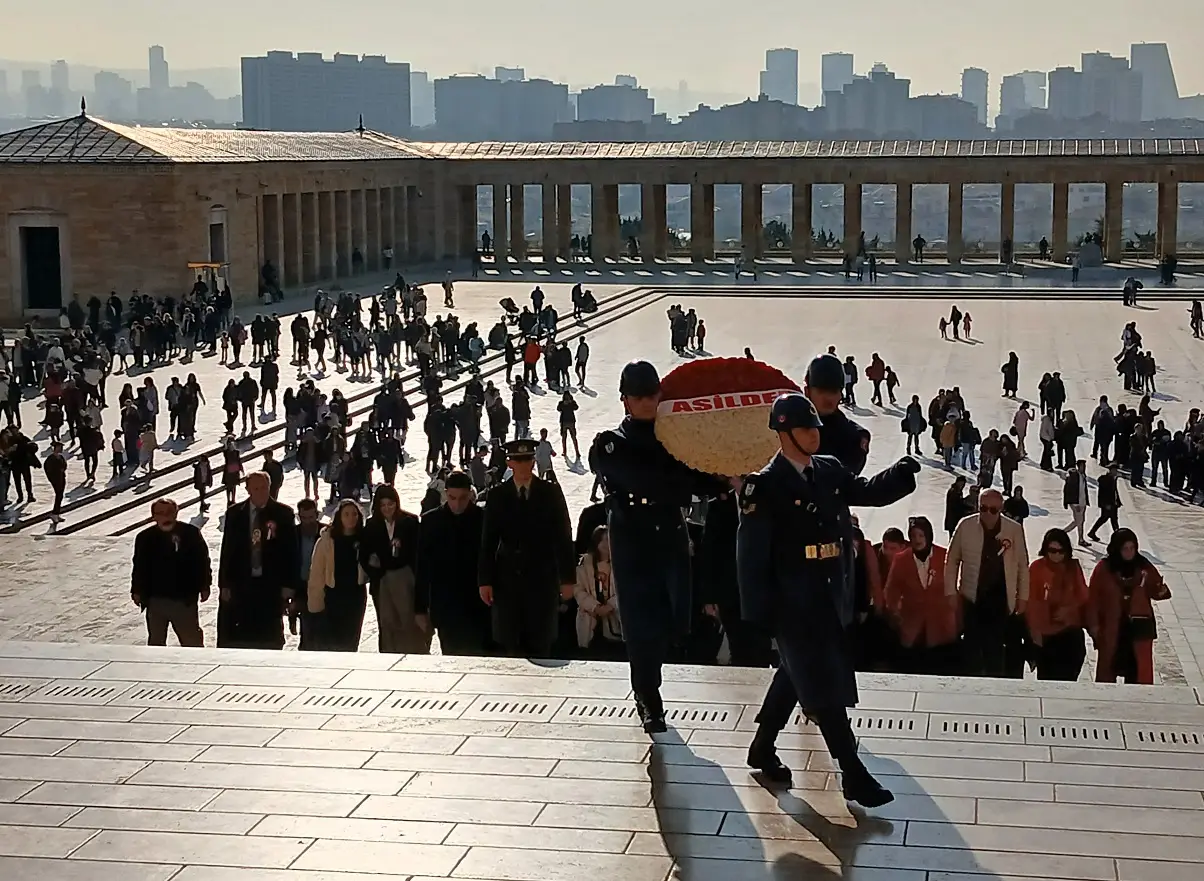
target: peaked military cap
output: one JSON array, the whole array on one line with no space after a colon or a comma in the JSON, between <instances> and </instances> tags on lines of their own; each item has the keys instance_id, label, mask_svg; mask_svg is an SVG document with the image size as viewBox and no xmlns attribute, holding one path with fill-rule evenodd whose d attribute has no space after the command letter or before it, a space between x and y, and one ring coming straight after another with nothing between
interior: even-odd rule
<instances>
[{"instance_id":1,"label":"peaked military cap","mask_svg":"<svg viewBox=\"0 0 1204 881\"><path fill-rule=\"evenodd\" d=\"M534 459L537 443L532 439L523 438L525 439L515 439L507 442L504 447L508 459L515 461Z\"/></svg>"}]
</instances>

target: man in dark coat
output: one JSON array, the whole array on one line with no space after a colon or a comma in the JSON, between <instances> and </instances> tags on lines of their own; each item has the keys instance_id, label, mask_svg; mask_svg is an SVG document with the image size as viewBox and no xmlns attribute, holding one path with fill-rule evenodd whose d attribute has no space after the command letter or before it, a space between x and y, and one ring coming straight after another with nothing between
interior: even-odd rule
<instances>
[{"instance_id":1,"label":"man in dark coat","mask_svg":"<svg viewBox=\"0 0 1204 881\"><path fill-rule=\"evenodd\" d=\"M1109 465L1108 471L1097 479L1097 502L1100 509L1100 515L1098 519L1088 532L1088 536L1093 542L1098 540L1098 529L1110 520L1114 532L1119 529L1118 516L1119 509L1122 505L1118 491L1118 464L1114 462Z\"/></svg>"},{"instance_id":2,"label":"man in dark coat","mask_svg":"<svg viewBox=\"0 0 1204 881\"><path fill-rule=\"evenodd\" d=\"M655 436L655 419L660 397L660 379L652 363L637 360L623 367L619 391L627 414L618 427L597 435L588 454L591 468L604 484L614 580L622 594L619 612L630 664L632 688L643 727L648 734L667 731L661 691L661 668L673 647L681 644L689 633L693 611L689 543L683 508L689 506L693 495L705 497L726 487L718 478L696 472L672 457Z\"/></svg>"},{"instance_id":3,"label":"man in dark coat","mask_svg":"<svg viewBox=\"0 0 1204 881\"><path fill-rule=\"evenodd\" d=\"M210 599L212 571L209 549L198 528L188 523L177 521L178 506L172 499L160 498L150 506L154 524L138 533L135 539L131 583L131 600L145 613L149 646L165 646L169 624L182 647L204 647L204 637L199 621L199 603Z\"/></svg>"},{"instance_id":4,"label":"man in dark coat","mask_svg":"<svg viewBox=\"0 0 1204 881\"><path fill-rule=\"evenodd\" d=\"M836 457L853 475L859 475L864 468L867 460L871 436L869 431L845 415L840 409L845 383L844 367L836 355L826 354L813 358L808 368L804 390L804 394L812 403L822 423L820 430L820 447L823 455Z\"/></svg>"},{"instance_id":5,"label":"man in dark coat","mask_svg":"<svg viewBox=\"0 0 1204 881\"><path fill-rule=\"evenodd\" d=\"M229 508L225 520L219 567L219 597L217 645L221 648L281 649L284 643L283 618L288 602L293 599L298 568L295 518L292 508L271 499L269 476L258 471L247 476L245 484L250 498Z\"/></svg>"},{"instance_id":6,"label":"man in dark coat","mask_svg":"<svg viewBox=\"0 0 1204 881\"><path fill-rule=\"evenodd\" d=\"M448 475L445 486L447 502L421 517L417 559L415 613L419 616L427 616L437 635L443 655L489 655L491 636L490 609L481 600L478 587L478 570L484 512L475 502L471 480L465 472L457 471Z\"/></svg>"},{"instance_id":7,"label":"man in dark coat","mask_svg":"<svg viewBox=\"0 0 1204 881\"><path fill-rule=\"evenodd\" d=\"M740 495L740 523L737 542L737 560L742 609L746 619L771 630L776 639L781 662L757 718L759 727L748 752L748 763L774 782L790 784L792 775L776 754L775 739L791 718L797 702L816 724L841 771L845 798L871 808L893 800L862 764L846 710L859 700L846 631L854 618L854 597L848 572L855 563L853 523L848 505L887 506L914 491L919 464L909 457L871 479L852 476L835 458L818 455L821 421L810 401L798 393L779 397L771 410L770 427L778 433L781 450L762 471L747 478Z\"/></svg>"},{"instance_id":8,"label":"man in dark coat","mask_svg":"<svg viewBox=\"0 0 1204 881\"><path fill-rule=\"evenodd\" d=\"M559 485L534 476L535 441L517 438L506 445L507 460L513 476L490 490L484 517L478 579L481 599L491 608L493 635L504 655L539 659L550 657L557 634L560 597L571 597L576 583L576 557L573 551L571 525L565 500Z\"/></svg>"}]
</instances>

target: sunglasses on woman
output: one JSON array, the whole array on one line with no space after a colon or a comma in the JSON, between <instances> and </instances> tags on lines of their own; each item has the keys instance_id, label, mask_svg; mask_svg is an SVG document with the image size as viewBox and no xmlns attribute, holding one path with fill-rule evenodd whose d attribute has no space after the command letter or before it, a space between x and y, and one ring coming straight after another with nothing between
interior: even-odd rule
<instances>
[{"instance_id":1,"label":"sunglasses on woman","mask_svg":"<svg viewBox=\"0 0 1204 881\"><path fill-rule=\"evenodd\" d=\"M1065 556L1066 552L1065 548L1058 546L1051 546L1046 549L1046 556Z\"/></svg>"}]
</instances>

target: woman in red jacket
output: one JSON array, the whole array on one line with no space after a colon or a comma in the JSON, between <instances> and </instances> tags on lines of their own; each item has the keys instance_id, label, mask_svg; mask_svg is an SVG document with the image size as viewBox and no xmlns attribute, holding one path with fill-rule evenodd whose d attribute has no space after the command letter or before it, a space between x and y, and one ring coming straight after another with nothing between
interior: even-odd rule
<instances>
[{"instance_id":1,"label":"woman in red jacket","mask_svg":"<svg viewBox=\"0 0 1204 881\"><path fill-rule=\"evenodd\" d=\"M895 624L900 641L899 672L952 676L958 672L959 660L960 617L958 609L945 595L944 586L945 548L933 545L933 527L926 517L914 517L909 520L908 538L911 546L893 558L884 589L886 607Z\"/></svg>"},{"instance_id":2,"label":"woman in red jacket","mask_svg":"<svg viewBox=\"0 0 1204 881\"><path fill-rule=\"evenodd\" d=\"M1078 561L1072 558L1072 545L1068 533L1061 529L1050 529L1044 536L1040 553L1030 566L1030 592L1025 614L1031 640L1036 648L1036 665L1038 680L1077 681L1085 659L1084 617L1088 599L1088 590L1083 571Z\"/></svg>"},{"instance_id":3,"label":"woman in red jacket","mask_svg":"<svg viewBox=\"0 0 1204 881\"><path fill-rule=\"evenodd\" d=\"M1157 635L1152 602L1170 598L1170 592L1156 567L1140 554L1137 537L1131 529L1123 528L1113 533L1105 556L1096 566L1090 579L1086 626L1098 653L1096 682L1114 682L1123 677L1126 683L1153 684L1153 643Z\"/></svg>"}]
</instances>

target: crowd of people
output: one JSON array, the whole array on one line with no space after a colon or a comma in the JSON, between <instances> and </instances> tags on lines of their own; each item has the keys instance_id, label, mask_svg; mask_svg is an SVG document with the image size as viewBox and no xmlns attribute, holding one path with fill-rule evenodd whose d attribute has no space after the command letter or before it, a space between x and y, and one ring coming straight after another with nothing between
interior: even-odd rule
<instances>
[{"instance_id":1,"label":"crowd of people","mask_svg":"<svg viewBox=\"0 0 1204 881\"><path fill-rule=\"evenodd\" d=\"M215 483L222 487L230 513L248 508L246 525L227 516L217 582L227 610L219 616L219 645L282 646L284 620L300 627L302 648L357 649L368 596L375 601L381 651L428 651L435 633L445 653L514 653L516 642L498 639L495 611L481 595L479 578L491 493L528 466L539 485L557 486L555 460L580 465L575 389L586 384L590 350L584 336L572 348L558 337L560 317L538 286L522 308L507 298L496 324L484 332L448 311L429 318L425 291L400 277L377 296L317 293L311 317L300 313L286 325L271 311L245 322L231 311L228 291L211 291L202 279L183 299L116 296L67 310L57 334L26 329L5 351L0 383L0 511L11 489L33 502L32 471L43 468L59 511L67 481L66 449L76 447L88 481L97 481L99 456L110 449L113 481L150 479L162 438L195 441L199 409L210 406L193 372L159 387L151 375L134 382L129 374L211 353L235 373L219 395L226 429L219 461L196 458L192 483L205 510ZM1194 408L1182 429L1170 431L1154 405L1156 361L1130 321L1115 360L1125 392L1142 396L1136 408L1101 397L1084 426L1069 406L1066 382L1057 371L1044 374L1036 389L1037 406L1019 398L1020 359L1013 352L1001 369L1003 398L1019 400L1010 425L980 430L959 387L938 390L926 406L913 394L900 420L909 453L920 455L930 439L935 461L956 475L946 499L940 546L932 522L918 515L874 542L858 536L856 654L860 669L1015 677L1029 664L1041 678L1072 679L1081 675L1089 637L1099 653L1095 674L1100 680L1152 681L1153 604L1170 593L1133 533L1119 524L1121 479L1136 489L1158 485L1190 502L1204 497L1204 422ZM582 510L573 540L563 495L557 487L537 528L556 588L556 625L518 647L529 655L618 659L626 653L604 500ZM742 620L733 560L740 482L699 498L690 510L694 594L692 635L674 649L679 660L769 666L776 658L768 637ZM208 554L166 497L151 508L156 525L139 535L134 594L147 613L151 642L162 643L168 625L196 645L195 604L209 595ZM1064 474L1063 502L1071 522L1046 532L1037 554L1029 556L1022 525L1031 512L1016 473L1028 456L1032 422L1038 424L1039 468ZM404 511L394 485L417 414L400 372L414 365L426 444L427 493L415 514ZM239 442L279 416L284 422L284 457L295 458L306 496L294 510L278 501L284 467L272 452L251 466ZM681 355L705 354L707 326L694 309L668 308L671 348ZM318 389L311 371L346 371L349 380L380 383L361 415L340 391ZM832 348L834 406L856 407L862 372L851 354L839 359ZM900 379L876 352L864 371L874 405L895 404ZM23 431L20 402L35 391L43 395L46 453ZM531 393L555 392L559 449L548 427L532 427ZM1090 546L1106 523L1112 527L1103 557L1086 570L1074 557L1074 544ZM942 335L971 339L971 317L955 307L941 322ZM502 353L505 383L477 375L487 350ZM1103 475L1090 481L1078 442L1089 435ZM571 302L578 317L598 308L591 294L576 286ZM460 400L445 400L444 387L466 374ZM115 402L105 396L110 378L126 374ZM297 382L283 389L282 360L297 370ZM267 540L287 539L288 550L265 556ZM451 278L443 284L445 307L455 308ZM104 411L113 403L119 412L105 434ZM1092 493L1100 517L1087 529Z\"/></svg>"}]
</instances>

